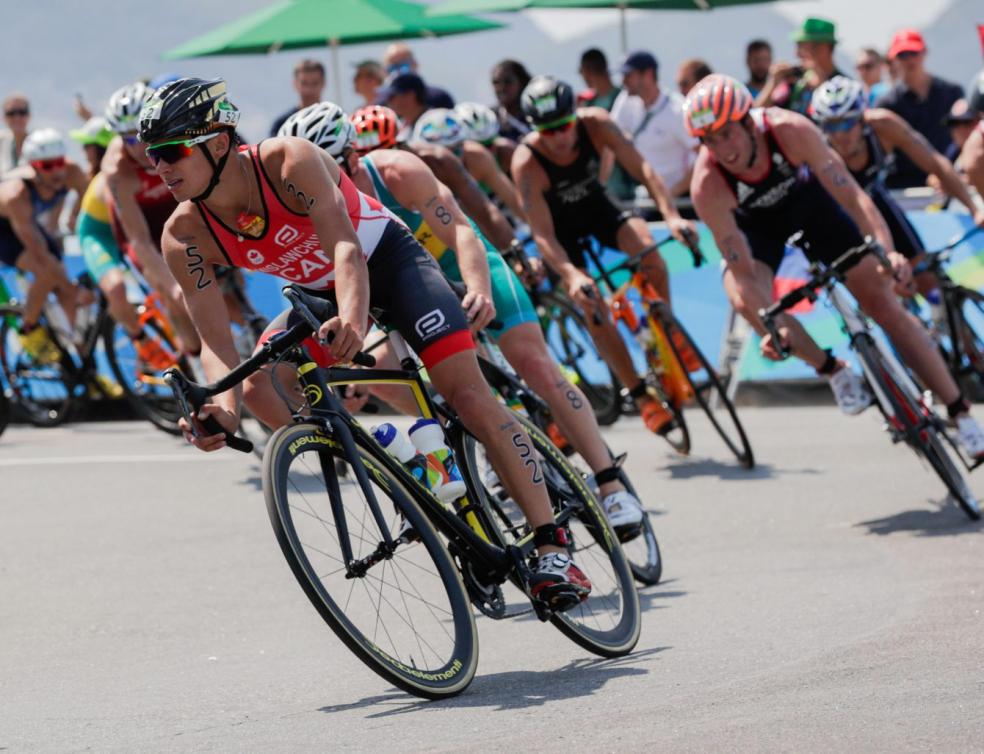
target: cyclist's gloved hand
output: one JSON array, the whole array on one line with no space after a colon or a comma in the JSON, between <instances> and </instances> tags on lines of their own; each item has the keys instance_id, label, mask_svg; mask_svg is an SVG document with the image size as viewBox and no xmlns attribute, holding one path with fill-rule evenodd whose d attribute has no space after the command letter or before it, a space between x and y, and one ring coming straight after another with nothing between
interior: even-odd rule
<instances>
[{"instance_id":1,"label":"cyclist's gloved hand","mask_svg":"<svg viewBox=\"0 0 984 754\"><path fill-rule=\"evenodd\" d=\"M355 355L362 349L365 336L365 327L357 327L340 316L335 316L322 324L318 332L319 337L326 346L330 354L340 363L350 362Z\"/></svg>"},{"instance_id":2,"label":"cyclist's gloved hand","mask_svg":"<svg viewBox=\"0 0 984 754\"><path fill-rule=\"evenodd\" d=\"M179 421L179 426L185 439L197 448L206 452L217 451L227 446L224 434L211 434L197 419L204 420L210 416L215 418L229 433L234 433L238 427L238 420L233 414L216 404L205 404L196 412L193 428L183 416Z\"/></svg>"},{"instance_id":3,"label":"cyclist's gloved hand","mask_svg":"<svg viewBox=\"0 0 984 754\"><path fill-rule=\"evenodd\" d=\"M760 350L764 358L774 361L783 361L787 357L783 355L782 349L788 350L790 346L789 327L779 326L776 330L781 341L781 345L774 342L771 333L762 337L760 344Z\"/></svg>"},{"instance_id":4,"label":"cyclist's gloved hand","mask_svg":"<svg viewBox=\"0 0 984 754\"><path fill-rule=\"evenodd\" d=\"M495 317L496 312L490 291L468 290L462 301L462 306L471 324L472 329L476 332L486 327Z\"/></svg>"},{"instance_id":5,"label":"cyclist's gloved hand","mask_svg":"<svg viewBox=\"0 0 984 754\"><path fill-rule=\"evenodd\" d=\"M601 300L601 296L594 279L581 270L577 270L565 280L568 295L584 312L589 314L597 311Z\"/></svg>"}]
</instances>

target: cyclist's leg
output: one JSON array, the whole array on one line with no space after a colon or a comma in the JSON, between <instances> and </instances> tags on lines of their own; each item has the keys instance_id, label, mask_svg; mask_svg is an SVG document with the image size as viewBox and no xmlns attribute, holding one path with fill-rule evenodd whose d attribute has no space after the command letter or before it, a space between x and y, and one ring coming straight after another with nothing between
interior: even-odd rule
<instances>
[{"instance_id":1,"label":"cyclist's leg","mask_svg":"<svg viewBox=\"0 0 984 754\"><path fill-rule=\"evenodd\" d=\"M615 238L618 249L632 257L653 244L653 240L646 222L641 217L631 216L619 225ZM666 302L670 303L670 288L668 271L665 262L659 252L654 252L646 255L639 268L649 282Z\"/></svg>"},{"instance_id":2,"label":"cyclist's leg","mask_svg":"<svg viewBox=\"0 0 984 754\"><path fill-rule=\"evenodd\" d=\"M135 337L140 331L138 316L132 304L128 302L121 253L112 233L110 225L82 213L78 223L78 232L83 259L90 277L95 281L106 298L110 313L114 320L120 323L131 337Z\"/></svg>"},{"instance_id":3,"label":"cyclist's leg","mask_svg":"<svg viewBox=\"0 0 984 754\"><path fill-rule=\"evenodd\" d=\"M877 260L868 256L847 273L845 282L863 310L874 319L890 338L904 360L948 407L961 398L960 390L926 330L913 315L905 310L894 292L891 281L880 272Z\"/></svg>"},{"instance_id":4,"label":"cyclist's leg","mask_svg":"<svg viewBox=\"0 0 984 754\"><path fill-rule=\"evenodd\" d=\"M14 266L21 271L32 274L33 280L28 289L23 310L23 322L27 327L36 324L49 293L54 291L69 321L73 323L77 304L76 297L77 291L76 286L69 281L65 269L49 243L49 249L44 252L36 253L25 249L15 257Z\"/></svg>"},{"instance_id":5,"label":"cyclist's leg","mask_svg":"<svg viewBox=\"0 0 984 754\"><path fill-rule=\"evenodd\" d=\"M892 197L888 189L881 187L872 190L870 196L889 228L895 250L902 253L914 267L921 261L925 253L925 248L918 233L906 216L904 211ZM923 295L939 288L939 280L934 273L924 273L915 277L916 290Z\"/></svg>"}]
</instances>

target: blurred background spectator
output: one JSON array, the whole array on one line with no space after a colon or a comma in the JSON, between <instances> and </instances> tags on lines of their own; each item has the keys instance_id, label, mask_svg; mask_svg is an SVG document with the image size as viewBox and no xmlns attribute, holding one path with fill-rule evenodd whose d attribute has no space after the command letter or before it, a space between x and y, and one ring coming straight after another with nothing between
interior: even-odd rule
<instances>
[{"instance_id":1,"label":"blurred background spectator","mask_svg":"<svg viewBox=\"0 0 984 754\"><path fill-rule=\"evenodd\" d=\"M677 73L677 86L681 94L686 97L695 84L705 77L713 73L712 69L706 61L696 58L692 58L683 62L680 66Z\"/></svg>"},{"instance_id":2,"label":"blurred background spectator","mask_svg":"<svg viewBox=\"0 0 984 754\"><path fill-rule=\"evenodd\" d=\"M520 101L522 92L531 79L531 75L521 63L512 59L505 59L496 64L492 70L491 81L497 102L493 108L499 117L500 125L500 136L518 142L530 129L521 110Z\"/></svg>"},{"instance_id":3,"label":"blurred background spectator","mask_svg":"<svg viewBox=\"0 0 984 754\"><path fill-rule=\"evenodd\" d=\"M401 130L399 136L400 140L405 140L412 131L413 126L422 113L430 109L425 101L427 86L421 77L415 73L405 72L396 75L382 88L378 92L378 102L391 108L401 120Z\"/></svg>"},{"instance_id":4,"label":"blurred background spectator","mask_svg":"<svg viewBox=\"0 0 984 754\"><path fill-rule=\"evenodd\" d=\"M299 104L285 112L274 120L269 133L271 137L276 136L282 124L293 114L303 108L322 101L322 95L326 82L325 68L321 63L313 59L303 59L294 66L293 73L293 86L299 98Z\"/></svg>"},{"instance_id":5,"label":"blurred background spectator","mask_svg":"<svg viewBox=\"0 0 984 754\"><path fill-rule=\"evenodd\" d=\"M755 39L747 44L745 61L749 76L745 83L753 97L757 97L767 81L772 64L772 48L769 42L763 39Z\"/></svg>"},{"instance_id":6,"label":"blurred background spectator","mask_svg":"<svg viewBox=\"0 0 984 754\"><path fill-rule=\"evenodd\" d=\"M30 106L26 95L14 92L3 99L3 117L6 128L0 131L0 177L18 164L20 160L23 143L27 136L30 117Z\"/></svg>"},{"instance_id":7,"label":"blurred background spectator","mask_svg":"<svg viewBox=\"0 0 984 754\"><path fill-rule=\"evenodd\" d=\"M961 86L931 75L925 68L927 49L921 34L916 29L903 29L894 36L887 57L895 63L899 78L896 84L883 96L876 101L876 106L891 110L900 116L928 140L937 151L946 154L953 142L946 120L954 103L963 97L963 90ZM888 176L888 186L892 188L905 188L924 185L928 176L904 155L899 155L894 173Z\"/></svg>"},{"instance_id":8,"label":"blurred background spectator","mask_svg":"<svg viewBox=\"0 0 984 754\"><path fill-rule=\"evenodd\" d=\"M945 155L952 162L956 163L965 143L981 119L981 114L972 111L965 99L959 99L952 106L946 120L946 124L950 132L952 143Z\"/></svg>"},{"instance_id":9,"label":"blurred background spectator","mask_svg":"<svg viewBox=\"0 0 984 754\"><path fill-rule=\"evenodd\" d=\"M612 118L630 137L638 150L663 180L672 195L679 196L687 194L698 142L687 133L682 116L683 98L678 92L663 92L659 85L657 59L648 51L636 51L629 54L622 65L623 87L612 108ZM635 182L630 180L622 171L614 171L607 188L621 199L628 199L634 196Z\"/></svg>"},{"instance_id":10,"label":"blurred background spectator","mask_svg":"<svg viewBox=\"0 0 984 754\"><path fill-rule=\"evenodd\" d=\"M583 52L580 61L579 73L588 88L577 94L577 101L579 106L598 106L610 111L615 100L621 89L612 82L607 59L603 51L597 48L591 48Z\"/></svg>"},{"instance_id":11,"label":"blurred background spectator","mask_svg":"<svg viewBox=\"0 0 984 754\"><path fill-rule=\"evenodd\" d=\"M408 73L419 74L417 62L410 47L406 43L398 42L387 47L383 60L383 66L390 80L402 74ZM424 96L425 109L436 108L454 108L455 102L451 95L445 90L439 87L426 85Z\"/></svg>"},{"instance_id":12,"label":"blurred background spectator","mask_svg":"<svg viewBox=\"0 0 984 754\"><path fill-rule=\"evenodd\" d=\"M863 85L866 93L868 106L873 106L876 100L889 91L889 85L883 80L886 68L885 61L878 51L870 47L861 49L856 58L855 67L857 78Z\"/></svg>"},{"instance_id":13,"label":"blurred background spectator","mask_svg":"<svg viewBox=\"0 0 984 754\"><path fill-rule=\"evenodd\" d=\"M364 60L356 65L353 80L353 91L361 97L363 101L360 105L371 105L376 103L378 97L377 92L384 82L385 76L384 70L381 64L374 60Z\"/></svg>"},{"instance_id":14,"label":"blurred background spectator","mask_svg":"<svg viewBox=\"0 0 984 754\"><path fill-rule=\"evenodd\" d=\"M845 75L834 65L833 56L837 40L834 22L819 18L806 18L799 30L792 35L799 64L794 66L784 62L774 64L765 85L756 100L756 104L761 106L776 105L804 114L808 112L813 90L827 80L837 75Z\"/></svg>"}]
</instances>

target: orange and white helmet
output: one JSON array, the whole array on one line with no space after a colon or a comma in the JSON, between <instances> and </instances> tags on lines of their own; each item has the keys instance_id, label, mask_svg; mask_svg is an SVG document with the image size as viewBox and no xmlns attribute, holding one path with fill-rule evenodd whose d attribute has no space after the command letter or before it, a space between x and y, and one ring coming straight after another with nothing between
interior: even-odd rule
<instances>
[{"instance_id":1,"label":"orange and white helmet","mask_svg":"<svg viewBox=\"0 0 984 754\"><path fill-rule=\"evenodd\" d=\"M684 108L685 122L690 134L695 137L703 137L722 128L729 122L741 121L749 112L753 103L753 98L746 86L732 77L721 74L710 74L696 84L687 97Z\"/></svg>"},{"instance_id":2,"label":"orange and white helmet","mask_svg":"<svg viewBox=\"0 0 984 754\"><path fill-rule=\"evenodd\" d=\"M387 106L371 105L359 109L351 114L350 120L355 128L354 148L361 156L375 149L393 148L396 144L399 127L397 114Z\"/></svg>"}]
</instances>

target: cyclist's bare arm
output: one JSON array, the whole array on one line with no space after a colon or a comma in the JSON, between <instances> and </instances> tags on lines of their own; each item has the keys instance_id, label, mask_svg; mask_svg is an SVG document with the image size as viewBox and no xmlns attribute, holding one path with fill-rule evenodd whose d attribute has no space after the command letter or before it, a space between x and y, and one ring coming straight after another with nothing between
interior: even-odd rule
<instances>
[{"instance_id":1,"label":"cyclist's bare arm","mask_svg":"<svg viewBox=\"0 0 984 754\"><path fill-rule=\"evenodd\" d=\"M970 195L968 188L949 161L941 154L919 133L895 113L885 109L877 108L866 111L865 121L873 130L887 151L898 149L907 156L920 169L928 174L936 176L943 191L958 200L974 215L978 215L978 211ZM984 216L977 216L978 221L984 220Z\"/></svg>"},{"instance_id":2,"label":"cyclist's bare arm","mask_svg":"<svg viewBox=\"0 0 984 754\"><path fill-rule=\"evenodd\" d=\"M667 187L659 176L642 156L619 125L613 121L604 109L591 107L578 110L578 117L582 119L591 137L595 143L611 150L617 163L633 178L644 186L666 220L678 219L679 215Z\"/></svg>"},{"instance_id":3,"label":"cyclist's bare arm","mask_svg":"<svg viewBox=\"0 0 984 754\"><path fill-rule=\"evenodd\" d=\"M181 204L165 225L161 241L164 260L181 289L189 312L201 338L201 362L209 382L221 377L239 363L239 357L233 339L230 320L220 287L215 280L214 265L229 264L219 251L194 207L189 201ZM216 396L213 401L236 419L227 429L234 430L238 423L241 388Z\"/></svg>"},{"instance_id":4,"label":"cyclist's bare arm","mask_svg":"<svg viewBox=\"0 0 984 754\"><path fill-rule=\"evenodd\" d=\"M984 132L979 126L967 140L961 153L960 162L966 172L968 180L981 196L984 197Z\"/></svg>"},{"instance_id":5,"label":"cyclist's bare arm","mask_svg":"<svg viewBox=\"0 0 984 754\"><path fill-rule=\"evenodd\" d=\"M49 250L46 240L33 215L33 207L30 195L24 183L12 181L8 184L9 188L5 196L0 197L0 202L5 208L5 214L12 227L13 231L24 248L23 254L27 254L37 260L55 259ZM63 266L59 263L60 276L59 285L63 284L68 285L68 280L65 274Z\"/></svg>"},{"instance_id":6,"label":"cyclist's bare arm","mask_svg":"<svg viewBox=\"0 0 984 754\"><path fill-rule=\"evenodd\" d=\"M513 238L512 229L505 217L483 193L460 160L446 148L432 145L414 145L413 152L422 158L438 179L449 188L467 215L474 220L482 232L497 249L507 249Z\"/></svg>"},{"instance_id":7,"label":"cyclist's bare arm","mask_svg":"<svg viewBox=\"0 0 984 754\"><path fill-rule=\"evenodd\" d=\"M140 189L140 182L133 166L127 159L120 138L111 143L103 160L102 167L107 187L111 195L116 212L127 240L133 249L142 266L148 269L156 269L157 263L159 239L152 239L147 222L135 197Z\"/></svg>"},{"instance_id":8,"label":"cyclist's bare arm","mask_svg":"<svg viewBox=\"0 0 984 754\"><path fill-rule=\"evenodd\" d=\"M322 249L334 263L338 312L321 330L322 337L335 333L328 349L334 357L342 361L350 360L361 348L367 331L369 304L369 279L368 268L358 238L349 218L344 199L339 188L340 169L335 161L323 150L304 140L291 138L275 138L264 141L263 160L268 175L280 177L281 184L278 190L284 199L295 211L308 214L320 241Z\"/></svg>"},{"instance_id":9,"label":"cyclist's bare arm","mask_svg":"<svg viewBox=\"0 0 984 754\"><path fill-rule=\"evenodd\" d=\"M780 147L794 165L807 164L821 184L843 208L864 234L871 235L888 251L894 248L888 227L874 203L853 178L842 160L826 142L820 132L812 122L803 116L793 112L773 108L769 110L769 121Z\"/></svg>"},{"instance_id":10,"label":"cyclist's bare arm","mask_svg":"<svg viewBox=\"0 0 984 754\"><path fill-rule=\"evenodd\" d=\"M490 150L478 143L467 141L464 147L464 159L466 166L475 179L483 183L490 188L509 210L515 218L523 222L527 222L517 188L500 168Z\"/></svg>"},{"instance_id":11,"label":"cyclist's bare arm","mask_svg":"<svg viewBox=\"0 0 984 754\"><path fill-rule=\"evenodd\" d=\"M68 166L67 187L77 193L76 197L71 210L67 219L67 227L70 232L74 232L76 227L77 219L81 209L81 201L88 187L90 181L88 174L84 171L75 163L70 162Z\"/></svg>"},{"instance_id":12,"label":"cyclist's bare arm","mask_svg":"<svg viewBox=\"0 0 984 754\"><path fill-rule=\"evenodd\" d=\"M390 150L386 154L383 162L376 163L383 174L385 182L399 204L421 214L436 237L456 254L463 280L470 294L462 304L471 317L474 294L482 295L480 320L472 320L484 327L494 316L490 275L484 244L480 241L448 188L439 182L424 162L410 153Z\"/></svg>"}]
</instances>

